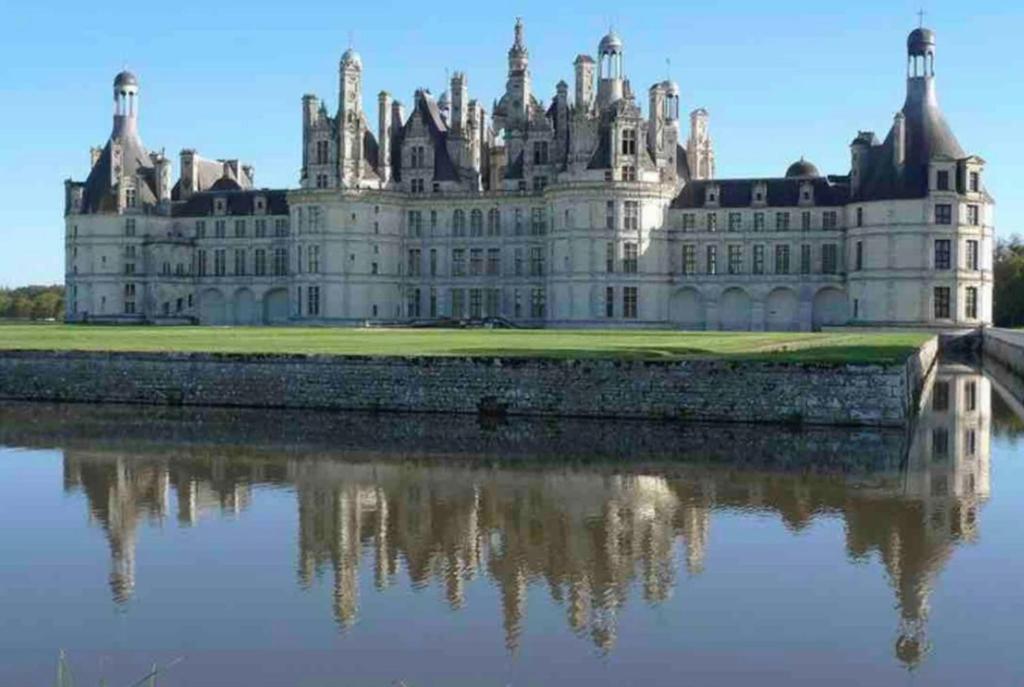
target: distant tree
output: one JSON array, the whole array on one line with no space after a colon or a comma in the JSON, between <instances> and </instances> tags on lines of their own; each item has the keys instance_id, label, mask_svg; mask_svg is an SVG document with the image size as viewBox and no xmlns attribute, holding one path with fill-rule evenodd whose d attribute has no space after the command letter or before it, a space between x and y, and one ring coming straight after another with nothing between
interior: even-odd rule
<instances>
[{"instance_id":1,"label":"distant tree","mask_svg":"<svg viewBox=\"0 0 1024 687\"><path fill-rule=\"evenodd\" d=\"M0 288L0 318L31 319L38 320L55 318L60 320L63 314L64 287L57 285L40 285L6 289Z\"/></svg>"},{"instance_id":2,"label":"distant tree","mask_svg":"<svg viewBox=\"0 0 1024 687\"><path fill-rule=\"evenodd\" d=\"M1014 235L1010 239L998 241L995 253L994 270L994 290L993 319L996 326L1011 327L1024 326L1024 243L1019 235Z\"/></svg>"}]
</instances>

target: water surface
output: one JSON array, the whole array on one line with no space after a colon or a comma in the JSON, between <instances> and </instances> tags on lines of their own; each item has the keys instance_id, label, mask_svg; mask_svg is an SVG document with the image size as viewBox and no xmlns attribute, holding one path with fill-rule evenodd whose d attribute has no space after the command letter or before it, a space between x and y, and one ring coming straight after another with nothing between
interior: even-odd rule
<instances>
[{"instance_id":1,"label":"water surface","mask_svg":"<svg viewBox=\"0 0 1024 687\"><path fill-rule=\"evenodd\" d=\"M11 404L0 410L0 685L52 685L61 648L78 685L129 684L152 665L180 658L161 685L601 685L1022 684L1024 466L1020 407L999 381L966 365L943 365L926 390L914 431L519 420L481 424L474 418Z\"/></svg>"}]
</instances>

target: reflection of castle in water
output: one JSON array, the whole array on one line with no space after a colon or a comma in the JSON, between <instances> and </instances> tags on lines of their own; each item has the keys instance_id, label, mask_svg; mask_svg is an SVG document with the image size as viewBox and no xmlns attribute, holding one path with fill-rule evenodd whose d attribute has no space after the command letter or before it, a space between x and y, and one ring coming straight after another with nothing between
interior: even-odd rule
<instances>
[{"instance_id":1,"label":"reflection of castle in water","mask_svg":"<svg viewBox=\"0 0 1024 687\"><path fill-rule=\"evenodd\" d=\"M569 626L605 651L615 645L617 616L637 583L648 603L668 599L677 583L679 552L687 574L701 574L714 510L738 508L778 513L788 528L801 529L819 515L840 515L846 522L848 553L857 558L877 553L891 579L901 614L895 653L911 666L925 653L928 598L935 577L956 546L977 536L977 510L989 493L990 385L984 376L966 367L942 366L923 399L923 407L902 470L894 460L874 470L822 474L814 470L815 454L793 456L786 471L733 469L726 465L688 462L657 466L656 474L623 474L622 465L588 470L556 466L509 469L447 463L427 466L398 461L344 462L322 454L291 455L283 460L236 451L237 457L209 457L186 448L165 456L68 451L65 460L65 489L84 489L93 516L107 532L112 554L111 580L115 601L127 601L134 586L134 548L139 522L167 516L169 490L176 495L179 522L192 525L207 511L236 514L252 501L252 485L279 483L295 485L299 518L297 571L300 584L310 587L319 573L330 569L334 579L333 610L338 624L346 628L359 617L359 567L372 566L375 587L384 589L406 574L414 587L438 584L453 609L464 605L466 583L484 575L500 588L507 644L515 650L523 623L528 588L544 586L565 609Z\"/></svg>"}]
</instances>

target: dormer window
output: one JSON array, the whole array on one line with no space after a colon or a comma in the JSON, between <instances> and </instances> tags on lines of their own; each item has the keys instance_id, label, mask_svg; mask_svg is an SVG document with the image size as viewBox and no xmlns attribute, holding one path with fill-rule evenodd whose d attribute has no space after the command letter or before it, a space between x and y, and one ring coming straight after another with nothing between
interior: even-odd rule
<instances>
[{"instance_id":1,"label":"dormer window","mask_svg":"<svg viewBox=\"0 0 1024 687\"><path fill-rule=\"evenodd\" d=\"M635 156L637 149L637 133L635 129L626 129L622 131L621 148L622 155L628 155Z\"/></svg>"},{"instance_id":2,"label":"dormer window","mask_svg":"<svg viewBox=\"0 0 1024 687\"><path fill-rule=\"evenodd\" d=\"M949 172L946 170L939 170L936 174L936 189L940 191L948 191L950 186L949 181Z\"/></svg>"},{"instance_id":3,"label":"dormer window","mask_svg":"<svg viewBox=\"0 0 1024 687\"><path fill-rule=\"evenodd\" d=\"M223 198L216 198L214 202L214 210L215 214L226 214L226 200Z\"/></svg>"},{"instance_id":4,"label":"dormer window","mask_svg":"<svg viewBox=\"0 0 1024 687\"><path fill-rule=\"evenodd\" d=\"M717 185L708 185L705 190L705 205L716 206L718 205L720 193Z\"/></svg>"},{"instance_id":5,"label":"dormer window","mask_svg":"<svg viewBox=\"0 0 1024 687\"><path fill-rule=\"evenodd\" d=\"M752 191L752 204L756 206L764 206L767 202L767 185L763 182L755 182Z\"/></svg>"},{"instance_id":6,"label":"dormer window","mask_svg":"<svg viewBox=\"0 0 1024 687\"><path fill-rule=\"evenodd\" d=\"M266 202L264 197L258 196L255 200L255 212L258 214L264 214L266 210Z\"/></svg>"},{"instance_id":7,"label":"dormer window","mask_svg":"<svg viewBox=\"0 0 1024 687\"><path fill-rule=\"evenodd\" d=\"M125 189L125 201L126 207L131 208L135 208L137 203L136 189L130 187Z\"/></svg>"},{"instance_id":8,"label":"dormer window","mask_svg":"<svg viewBox=\"0 0 1024 687\"><path fill-rule=\"evenodd\" d=\"M969 174L969 191L975 193L980 192L980 176L979 172L975 171L971 171Z\"/></svg>"}]
</instances>

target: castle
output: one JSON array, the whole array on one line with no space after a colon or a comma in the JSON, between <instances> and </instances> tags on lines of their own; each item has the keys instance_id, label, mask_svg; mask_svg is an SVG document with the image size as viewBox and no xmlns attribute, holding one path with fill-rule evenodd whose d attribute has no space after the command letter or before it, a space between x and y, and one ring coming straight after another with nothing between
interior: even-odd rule
<instances>
[{"instance_id":1,"label":"castle","mask_svg":"<svg viewBox=\"0 0 1024 687\"><path fill-rule=\"evenodd\" d=\"M114 80L114 127L106 146L91 150L91 170L85 182L65 181L67 320L223 324L339 324L500 317L530 326L622 326L722 330L809 330L836 325L978 326L992 321L993 202L985 189L982 158L964 153L940 111L935 90L935 35L919 27L907 39L907 97L883 142L871 131L860 131L850 145L850 170L842 175L824 175L802 158L777 177L719 179L706 110L691 112L686 140L681 135L679 85L667 80L650 85L646 117L624 69L624 42L614 31L600 39L597 55L574 58L574 91L562 80L548 106L534 94L523 22L516 20L505 91L487 114L460 71L451 76L449 90L436 99L427 89L416 90L408 110L386 92L378 94L376 120L363 109L361 57L351 48L340 57L338 106L333 115L314 94L302 97L302 169L298 189L258 189L253 168L235 160L209 160L183 149L176 183L167 156L147 151L139 136L139 80L127 71Z\"/></svg>"}]
</instances>

